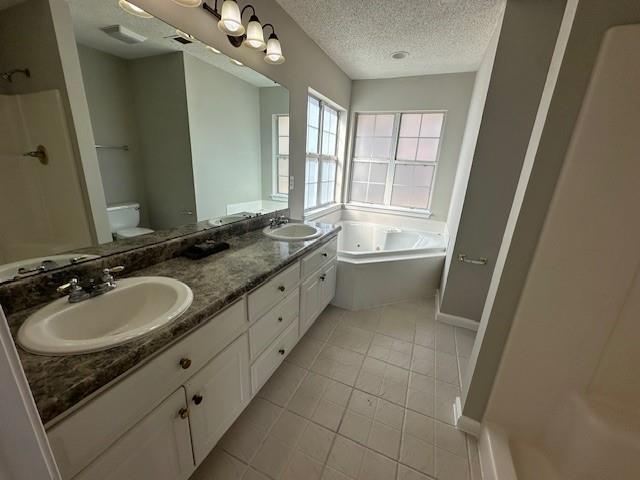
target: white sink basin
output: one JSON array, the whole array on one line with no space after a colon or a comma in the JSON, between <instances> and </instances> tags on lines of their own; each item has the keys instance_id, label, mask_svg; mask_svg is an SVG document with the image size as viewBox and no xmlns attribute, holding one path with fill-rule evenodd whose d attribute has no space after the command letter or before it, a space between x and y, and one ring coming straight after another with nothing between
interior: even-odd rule
<instances>
[{"instance_id":1,"label":"white sink basin","mask_svg":"<svg viewBox=\"0 0 640 480\"><path fill-rule=\"evenodd\" d=\"M180 316L190 305L193 299L193 294L190 288L180 281L165 277L138 277L117 280L117 288L105 294L77 303L69 303L66 297L56 300L31 315L21 327L18 333L18 341L23 348L33 353L51 355L63 355L85 353L108 349L120 345L156 330Z\"/></svg>"},{"instance_id":2,"label":"white sink basin","mask_svg":"<svg viewBox=\"0 0 640 480\"><path fill-rule=\"evenodd\" d=\"M269 237L277 240L288 241L304 241L313 239L322 235L322 231L318 228L314 226L300 223L290 223L276 228L266 227L263 231L264 234Z\"/></svg>"}]
</instances>

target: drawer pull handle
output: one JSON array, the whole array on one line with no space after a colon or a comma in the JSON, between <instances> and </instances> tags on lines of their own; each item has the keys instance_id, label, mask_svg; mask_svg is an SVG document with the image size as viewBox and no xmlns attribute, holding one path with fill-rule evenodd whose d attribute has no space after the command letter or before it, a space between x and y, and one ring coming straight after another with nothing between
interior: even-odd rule
<instances>
[{"instance_id":1,"label":"drawer pull handle","mask_svg":"<svg viewBox=\"0 0 640 480\"><path fill-rule=\"evenodd\" d=\"M326 258L328 255L326 252L323 252L322 251L321 256Z\"/></svg>"},{"instance_id":2,"label":"drawer pull handle","mask_svg":"<svg viewBox=\"0 0 640 480\"><path fill-rule=\"evenodd\" d=\"M195 405L199 405L201 404L203 400L203 396L199 394L195 394L192 398L192 400Z\"/></svg>"},{"instance_id":3,"label":"drawer pull handle","mask_svg":"<svg viewBox=\"0 0 640 480\"><path fill-rule=\"evenodd\" d=\"M284 355L285 353L285 349L281 349L277 352L281 355Z\"/></svg>"},{"instance_id":4,"label":"drawer pull handle","mask_svg":"<svg viewBox=\"0 0 640 480\"><path fill-rule=\"evenodd\" d=\"M187 369L191 366L192 362L189 358L182 358L181 360L180 358L179 364L181 367L181 368L186 370Z\"/></svg>"},{"instance_id":5,"label":"drawer pull handle","mask_svg":"<svg viewBox=\"0 0 640 480\"><path fill-rule=\"evenodd\" d=\"M282 285L278 287L278 289L280 292L284 292L285 290L285 286L282 286Z\"/></svg>"},{"instance_id":6,"label":"drawer pull handle","mask_svg":"<svg viewBox=\"0 0 640 480\"><path fill-rule=\"evenodd\" d=\"M278 318L278 322L282 322L283 321L283 317L281 316L279 317Z\"/></svg>"},{"instance_id":7,"label":"drawer pull handle","mask_svg":"<svg viewBox=\"0 0 640 480\"><path fill-rule=\"evenodd\" d=\"M178 413L178 416L182 419L187 419L189 416L189 409L187 408L181 408Z\"/></svg>"},{"instance_id":8,"label":"drawer pull handle","mask_svg":"<svg viewBox=\"0 0 640 480\"><path fill-rule=\"evenodd\" d=\"M324 274L320 276L320 280L324 282L326 278L326 274Z\"/></svg>"}]
</instances>

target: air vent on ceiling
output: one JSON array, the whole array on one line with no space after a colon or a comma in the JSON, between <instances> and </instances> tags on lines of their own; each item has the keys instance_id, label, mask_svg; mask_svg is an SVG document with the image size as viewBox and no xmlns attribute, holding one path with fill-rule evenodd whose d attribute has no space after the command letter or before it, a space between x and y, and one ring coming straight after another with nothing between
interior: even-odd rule
<instances>
[{"instance_id":1,"label":"air vent on ceiling","mask_svg":"<svg viewBox=\"0 0 640 480\"><path fill-rule=\"evenodd\" d=\"M193 42L187 39L180 36L176 36L174 37L170 37L175 41L185 45L193 43Z\"/></svg>"},{"instance_id":2,"label":"air vent on ceiling","mask_svg":"<svg viewBox=\"0 0 640 480\"><path fill-rule=\"evenodd\" d=\"M128 44L135 44L139 43L144 42L147 38L120 25L111 25L113 26L103 27L102 30L104 32L108 35L118 40Z\"/></svg>"}]
</instances>

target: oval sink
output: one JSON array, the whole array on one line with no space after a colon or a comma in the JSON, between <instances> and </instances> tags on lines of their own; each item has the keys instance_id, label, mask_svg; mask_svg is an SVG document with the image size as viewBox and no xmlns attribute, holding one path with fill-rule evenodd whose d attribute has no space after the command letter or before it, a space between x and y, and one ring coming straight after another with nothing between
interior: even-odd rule
<instances>
[{"instance_id":1,"label":"oval sink","mask_svg":"<svg viewBox=\"0 0 640 480\"><path fill-rule=\"evenodd\" d=\"M165 277L137 277L117 280L117 288L105 294L77 303L69 303L66 297L52 302L28 317L18 332L18 342L26 350L36 354L63 355L93 352L118 346L152 332L167 324L182 314L190 305L193 299L193 294L190 288L180 281Z\"/></svg>"},{"instance_id":2,"label":"oval sink","mask_svg":"<svg viewBox=\"0 0 640 480\"><path fill-rule=\"evenodd\" d=\"M314 226L300 223L290 223L276 228L266 227L263 231L264 234L269 237L277 240L290 241L304 241L313 239L322 235L322 231L318 228Z\"/></svg>"}]
</instances>

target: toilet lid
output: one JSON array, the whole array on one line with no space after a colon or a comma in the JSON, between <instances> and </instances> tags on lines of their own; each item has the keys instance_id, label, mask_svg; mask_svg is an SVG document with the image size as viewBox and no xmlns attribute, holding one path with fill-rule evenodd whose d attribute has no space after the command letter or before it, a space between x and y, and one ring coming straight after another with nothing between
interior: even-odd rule
<instances>
[{"instance_id":1,"label":"toilet lid","mask_svg":"<svg viewBox=\"0 0 640 480\"><path fill-rule=\"evenodd\" d=\"M142 235L151 233L154 231L146 228L139 227L129 228L116 231L116 236L122 238L128 238Z\"/></svg>"}]
</instances>

